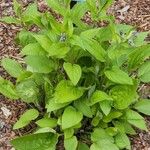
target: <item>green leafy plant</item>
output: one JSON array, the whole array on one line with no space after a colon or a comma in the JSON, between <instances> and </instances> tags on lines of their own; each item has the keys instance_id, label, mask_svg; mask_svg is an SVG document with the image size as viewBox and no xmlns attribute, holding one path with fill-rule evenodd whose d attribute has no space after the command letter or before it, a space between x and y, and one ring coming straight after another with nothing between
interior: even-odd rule
<instances>
[{"instance_id":1,"label":"green leafy plant","mask_svg":"<svg viewBox=\"0 0 150 150\"><path fill-rule=\"evenodd\" d=\"M9 23L21 24L24 28L18 35L19 43L22 47L21 53L24 59L25 65L21 66L18 62L9 58L5 58L0 62L4 68L12 77L16 78L16 83L14 84L0 77L0 92L7 97L15 100L19 99L27 103L32 103L34 108L27 110L14 125L14 129L18 129L24 127L32 121L37 125L36 131L32 134L14 139L11 143L18 150L55 150L59 138L64 139L64 146L66 150L108 150L131 149L130 141L127 135L129 134L133 135L136 134L134 126L147 131L146 123L140 113L150 115L150 101L141 99L137 90L141 82L146 83L150 82L150 63L148 59L150 55L150 45L144 41L148 33L146 32L138 33L134 27L123 24L115 24L114 20L112 16L107 15L107 8L112 4L113 0L87 0L81 3L78 3L70 10L70 0L46 0L48 6L61 15L63 21L59 22L48 12L40 13L37 9L36 3L30 4L25 11L18 2L14 0L14 10L16 14L16 18L10 17L5 17L0 20ZM93 25L89 25L81 21L87 11L91 11L91 17L94 23ZM96 24L97 21L107 21L106 27L98 27ZM40 29L36 33L29 30L32 25L36 26Z\"/></svg>"}]
</instances>

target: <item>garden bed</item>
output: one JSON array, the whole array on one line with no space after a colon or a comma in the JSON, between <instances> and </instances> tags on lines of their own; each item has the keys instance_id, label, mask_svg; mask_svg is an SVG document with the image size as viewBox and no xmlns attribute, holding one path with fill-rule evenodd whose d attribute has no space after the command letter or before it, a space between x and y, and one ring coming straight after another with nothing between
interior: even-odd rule
<instances>
[{"instance_id":1,"label":"garden bed","mask_svg":"<svg viewBox=\"0 0 150 150\"><path fill-rule=\"evenodd\" d=\"M33 131L35 125L33 124L32 124L25 128L21 130L12 130L12 126L17 120L22 113L30 106L23 103L19 101L11 101L7 100L4 96L0 95L0 150L8 150L13 149L10 144L9 141L15 137L27 134ZM129 24L134 25L136 25L140 31L150 31L150 0L125 0L119 0L115 2L115 3L109 11L111 13L115 15L116 17L116 22ZM15 43L15 37L18 31L20 31L21 27L13 25L9 25L2 23L0 23L0 59L1 59L6 56L8 56L17 60L21 62L22 60L21 56L19 54L19 48ZM132 143L132 149L135 150L150 150L150 131L149 129L149 132L145 132L139 131L138 132L137 136L131 137ZM4 2L4 1L0 2L0 17L7 15L14 15L12 7L12 2L13 1L9 0ZM150 98L150 85L141 85L140 90L142 97L146 98ZM9 76L3 69L4 68L0 68L0 75L5 78L10 79L12 82L14 79ZM42 11L46 9L46 7L43 1L39 1L39 9ZM28 5L33 0L27 0L29 1L24 0L24 6ZM147 120L147 124L149 128L150 129L150 118L148 117L145 119ZM91 18L87 17L85 21L89 22Z\"/></svg>"}]
</instances>

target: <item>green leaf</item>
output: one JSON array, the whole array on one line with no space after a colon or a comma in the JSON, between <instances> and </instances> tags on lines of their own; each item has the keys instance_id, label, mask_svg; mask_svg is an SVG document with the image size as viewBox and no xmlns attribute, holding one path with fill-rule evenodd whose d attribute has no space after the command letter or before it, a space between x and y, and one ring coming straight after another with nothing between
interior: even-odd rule
<instances>
[{"instance_id":1,"label":"green leaf","mask_svg":"<svg viewBox=\"0 0 150 150\"><path fill-rule=\"evenodd\" d=\"M86 100L85 100L81 98L81 99L78 100L74 102L74 106L77 107L75 108L82 112L84 116L91 118L92 118L93 115L91 110L89 106L87 105Z\"/></svg>"},{"instance_id":2,"label":"green leaf","mask_svg":"<svg viewBox=\"0 0 150 150\"><path fill-rule=\"evenodd\" d=\"M1 77L0 78L0 93L7 97L11 99L18 99L19 98L16 91L14 86L10 81L6 80Z\"/></svg>"},{"instance_id":3,"label":"green leaf","mask_svg":"<svg viewBox=\"0 0 150 150\"><path fill-rule=\"evenodd\" d=\"M100 107L105 115L107 116L110 112L111 110L111 102L109 101L105 101L107 100L100 102Z\"/></svg>"},{"instance_id":4,"label":"green leaf","mask_svg":"<svg viewBox=\"0 0 150 150\"><path fill-rule=\"evenodd\" d=\"M101 119L102 119L102 113L100 113L99 110L96 114L96 115L92 120L91 125L95 127L99 125L97 124L99 124Z\"/></svg>"},{"instance_id":5,"label":"green leaf","mask_svg":"<svg viewBox=\"0 0 150 150\"><path fill-rule=\"evenodd\" d=\"M121 149L126 149L131 150L131 146L130 141L127 135L122 133L118 133L115 137L115 142L117 146Z\"/></svg>"},{"instance_id":6,"label":"green leaf","mask_svg":"<svg viewBox=\"0 0 150 150\"><path fill-rule=\"evenodd\" d=\"M66 63L64 63L63 66L67 74L74 85L76 85L80 79L81 77L82 71L80 66L76 64Z\"/></svg>"},{"instance_id":7,"label":"green leaf","mask_svg":"<svg viewBox=\"0 0 150 150\"><path fill-rule=\"evenodd\" d=\"M116 145L112 143L107 141L102 140L97 143L95 143L91 145L90 150L119 150L119 149Z\"/></svg>"},{"instance_id":8,"label":"green leaf","mask_svg":"<svg viewBox=\"0 0 150 150\"><path fill-rule=\"evenodd\" d=\"M100 28L94 28L96 29L92 29L86 30L82 32L81 31L81 36L87 38L91 39L95 37L95 35L96 37L98 33L99 35Z\"/></svg>"},{"instance_id":9,"label":"green leaf","mask_svg":"<svg viewBox=\"0 0 150 150\"><path fill-rule=\"evenodd\" d=\"M74 108L71 106L70 106L66 108L62 116L62 128L63 130L66 129L70 128L76 125L81 121L83 117L82 113L78 111Z\"/></svg>"},{"instance_id":10,"label":"green leaf","mask_svg":"<svg viewBox=\"0 0 150 150\"><path fill-rule=\"evenodd\" d=\"M117 146L114 144L114 140L112 136L111 138L111 136L107 134L105 130L101 128L96 128L98 129L95 129L91 136L91 139L94 143L91 145L90 150L119 150Z\"/></svg>"},{"instance_id":11,"label":"green leaf","mask_svg":"<svg viewBox=\"0 0 150 150\"><path fill-rule=\"evenodd\" d=\"M95 91L92 95L90 99L90 101L89 105L91 106L99 102L106 100L111 101L109 100L114 100L108 95L106 95L108 94L102 91L98 90L96 91Z\"/></svg>"},{"instance_id":12,"label":"green leaf","mask_svg":"<svg viewBox=\"0 0 150 150\"><path fill-rule=\"evenodd\" d=\"M106 128L106 133L111 136L115 136L118 132L118 129L115 127L110 127Z\"/></svg>"},{"instance_id":13,"label":"green leaf","mask_svg":"<svg viewBox=\"0 0 150 150\"><path fill-rule=\"evenodd\" d=\"M144 100L139 100L134 106L135 109L144 114L149 115L150 115L150 100L148 99L142 99Z\"/></svg>"},{"instance_id":14,"label":"green leaf","mask_svg":"<svg viewBox=\"0 0 150 150\"><path fill-rule=\"evenodd\" d=\"M147 43L145 40L149 33L150 32L140 32L142 33L137 33L136 35L136 39L135 37L134 42L135 46L138 46L136 47L141 46Z\"/></svg>"},{"instance_id":15,"label":"green leaf","mask_svg":"<svg viewBox=\"0 0 150 150\"><path fill-rule=\"evenodd\" d=\"M122 84L133 85L133 83L132 78L128 76L128 74L121 70L117 67L113 66L111 70L106 70L105 73L106 77L110 80L115 83Z\"/></svg>"},{"instance_id":16,"label":"green leaf","mask_svg":"<svg viewBox=\"0 0 150 150\"><path fill-rule=\"evenodd\" d=\"M79 142L78 145L78 146L77 150L90 150L87 144Z\"/></svg>"},{"instance_id":17,"label":"green leaf","mask_svg":"<svg viewBox=\"0 0 150 150\"><path fill-rule=\"evenodd\" d=\"M40 26L41 26L40 12L36 9L38 8L36 3L31 3L33 4L30 4L27 8L22 14L22 20L26 23L36 24Z\"/></svg>"},{"instance_id":18,"label":"green leaf","mask_svg":"<svg viewBox=\"0 0 150 150\"><path fill-rule=\"evenodd\" d=\"M71 138L74 134L74 129L73 128L69 128L69 129L64 130L64 135L65 139Z\"/></svg>"},{"instance_id":19,"label":"green leaf","mask_svg":"<svg viewBox=\"0 0 150 150\"><path fill-rule=\"evenodd\" d=\"M36 34L32 34L32 35L41 46L44 50L48 52L48 51L52 44L52 41L45 35Z\"/></svg>"},{"instance_id":20,"label":"green leaf","mask_svg":"<svg viewBox=\"0 0 150 150\"><path fill-rule=\"evenodd\" d=\"M34 56L38 55L36 56L42 56L40 55L45 56L47 54L44 49L39 45L41 44L35 43L31 43L27 45L22 49L21 54L26 55L36 55Z\"/></svg>"},{"instance_id":21,"label":"green leaf","mask_svg":"<svg viewBox=\"0 0 150 150\"><path fill-rule=\"evenodd\" d=\"M106 27L101 27L98 34L96 36L100 42L108 41L112 40L112 35L113 37L112 33L113 35L111 28L111 26L109 25Z\"/></svg>"},{"instance_id":22,"label":"green leaf","mask_svg":"<svg viewBox=\"0 0 150 150\"><path fill-rule=\"evenodd\" d=\"M21 10L21 5L16 1L18 0L13 0L13 4L15 13L17 16L20 16Z\"/></svg>"},{"instance_id":23,"label":"green leaf","mask_svg":"<svg viewBox=\"0 0 150 150\"><path fill-rule=\"evenodd\" d=\"M11 143L14 147L15 149L20 150L32 150L30 149L35 150L54 150L56 149L56 145L58 138L58 136L53 134L54 133L41 133L37 134L34 134L28 135L21 137L15 139L11 141Z\"/></svg>"},{"instance_id":24,"label":"green leaf","mask_svg":"<svg viewBox=\"0 0 150 150\"><path fill-rule=\"evenodd\" d=\"M87 28L87 25L80 19L83 18L84 14L86 13L88 9L86 3L84 2L82 3L77 3L71 10L71 17L73 21L73 22L77 27L78 25L78 28L84 29L82 28Z\"/></svg>"},{"instance_id":25,"label":"green leaf","mask_svg":"<svg viewBox=\"0 0 150 150\"><path fill-rule=\"evenodd\" d=\"M11 16L7 16L2 18L1 17L0 22L4 22L10 24L20 24L20 20L18 20L18 19Z\"/></svg>"},{"instance_id":26,"label":"green leaf","mask_svg":"<svg viewBox=\"0 0 150 150\"><path fill-rule=\"evenodd\" d=\"M40 128L35 131L34 134L43 133L48 133L46 132L50 133L48 132L55 133L57 132L53 129L48 127L47 127L43 128Z\"/></svg>"},{"instance_id":27,"label":"green leaf","mask_svg":"<svg viewBox=\"0 0 150 150\"><path fill-rule=\"evenodd\" d=\"M71 0L64 0L64 3L68 6L71 2Z\"/></svg>"},{"instance_id":28,"label":"green leaf","mask_svg":"<svg viewBox=\"0 0 150 150\"><path fill-rule=\"evenodd\" d=\"M105 51L97 41L93 39L89 39L84 37L84 36L81 37L77 36L73 36L71 40L71 43L74 45L76 45L82 48L82 49L87 51L98 60L101 62L105 62L106 61L105 56L106 58L106 53Z\"/></svg>"},{"instance_id":29,"label":"green leaf","mask_svg":"<svg viewBox=\"0 0 150 150\"><path fill-rule=\"evenodd\" d=\"M48 48L50 49L45 50L48 52L49 56L53 56L57 58L61 58L65 57L68 52L69 52L70 48L64 45L64 43L54 43Z\"/></svg>"},{"instance_id":30,"label":"green leaf","mask_svg":"<svg viewBox=\"0 0 150 150\"><path fill-rule=\"evenodd\" d=\"M118 130L119 132L128 134L133 135L137 134L136 133L132 126L126 121L117 121L113 122L113 123Z\"/></svg>"},{"instance_id":31,"label":"green leaf","mask_svg":"<svg viewBox=\"0 0 150 150\"><path fill-rule=\"evenodd\" d=\"M4 58L2 61L2 65L7 72L13 77L17 78L19 76L24 72L23 69L20 64L16 61L8 58Z\"/></svg>"},{"instance_id":32,"label":"green leaf","mask_svg":"<svg viewBox=\"0 0 150 150\"><path fill-rule=\"evenodd\" d=\"M76 88L75 85L74 87L70 81L61 80L63 81L60 81L55 90L54 97L57 103L63 103L70 102L76 100L82 96L83 94L83 90L79 88Z\"/></svg>"},{"instance_id":33,"label":"green leaf","mask_svg":"<svg viewBox=\"0 0 150 150\"><path fill-rule=\"evenodd\" d=\"M44 73L48 73L52 71L54 69L55 65L53 61L47 57L45 56L27 56L25 59L26 64L27 62L28 67L30 67L31 72Z\"/></svg>"},{"instance_id":34,"label":"green leaf","mask_svg":"<svg viewBox=\"0 0 150 150\"><path fill-rule=\"evenodd\" d=\"M36 122L37 125L42 128L48 127L53 128L57 126L57 120L53 118L43 118L37 121Z\"/></svg>"},{"instance_id":35,"label":"green leaf","mask_svg":"<svg viewBox=\"0 0 150 150\"><path fill-rule=\"evenodd\" d=\"M91 139L93 142L97 142L101 140L110 141L110 142L114 142L113 136L112 138L111 136L107 134L105 130L101 128L97 128L95 129L94 130L94 131L91 135Z\"/></svg>"},{"instance_id":36,"label":"green leaf","mask_svg":"<svg viewBox=\"0 0 150 150\"><path fill-rule=\"evenodd\" d=\"M31 32L24 30L23 30L19 32L18 37L20 43L23 47L29 44L37 42L34 37L33 37Z\"/></svg>"},{"instance_id":37,"label":"green leaf","mask_svg":"<svg viewBox=\"0 0 150 150\"><path fill-rule=\"evenodd\" d=\"M128 36L130 32L134 29L133 26L124 24L117 24L116 26L115 24L115 29L117 34L120 35L121 32L123 34L120 36L124 36L127 35Z\"/></svg>"},{"instance_id":38,"label":"green leaf","mask_svg":"<svg viewBox=\"0 0 150 150\"><path fill-rule=\"evenodd\" d=\"M147 130L146 124L144 119L141 115L136 112L132 110L128 110L127 112L126 110L125 118L129 123L140 129L148 131Z\"/></svg>"},{"instance_id":39,"label":"green leaf","mask_svg":"<svg viewBox=\"0 0 150 150\"><path fill-rule=\"evenodd\" d=\"M52 100L51 98L46 106L47 110L47 112L51 112L57 110L66 106L70 104L68 103L56 103L56 100L52 98Z\"/></svg>"},{"instance_id":40,"label":"green leaf","mask_svg":"<svg viewBox=\"0 0 150 150\"><path fill-rule=\"evenodd\" d=\"M86 50L98 60L101 62L105 62L106 60L105 56L106 58L106 52L105 51L97 41L93 39L83 38L82 41L84 45L84 47L81 47Z\"/></svg>"},{"instance_id":41,"label":"green leaf","mask_svg":"<svg viewBox=\"0 0 150 150\"><path fill-rule=\"evenodd\" d=\"M64 16L65 15L67 10L66 10L64 6L62 6L58 0L52 1L54 0L46 0L47 3L49 7L53 9L58 13Z\"/></svg>"},{"instance_id":42,"label":"green leaf","mask_svg":"<svg viewBox=\"0 0 150 150\"><path fill-rule=\"evenodd\" d=\"M103 117L103 121L106 123L108 123L112 121L113 119L118 118L123 115L122 114L122 113L118 111L113 111L111 112L106 116Z\"/></svg>"},{"instance_id":43,"label":"green leaf","mask_svg":"<svg viewBox=\"0 0 150 150\"><path fill-rule=\"evenodd\" d=\"M134 86L122 85L118 85L116 86L115 86L111 89L109 93L113 99L114 101L114 107L117 109L123 109L128 108L129 105L133 103L136 99L137 97L136 88Z\"/></svg>"},{"instance_id":44,"label":"green leaf","mask_svg":"<svg viewBox=\"0 0 150 150\"><path fill-rule=\"evenodd\" d=\"M150 44L146 44L148 45L141 46L133 49L131 53L129 54L128 65L129 63L128 67L130 70L133 69L137 68L138 66L139 68L139 64L143 62L142 61L150 56Z\"/></svg>"},{"instance_id":45,"label":"green leaf","mask_svg":"<svg viewBox=\"0 0 150 150\"><path fill-rule=\"evenodd\" d=\"M32 80L30 79L26 80L24 80L18 84L17 83L16 90L18 95L22 100L23 101L29 103L33 102L37 102L39 97L39 88L38 88L36 83Z\"/></svg>"},{"instance_id":46,"label":"green leaf","mask_svg":"<svg viewBox=\"0 0 150 150\"><path fill-rule=\"evenodd\" d=\"M13 127L13 129L18 129L24 127L29 124L32 120L34 120L38 117L39 113L36 109L32 109L28 110L22 115L21 116L18 121L17 121Z\"/></svg>"},{"instance_id":47,"label":"green leaf","mask_svg":"<svg viewBox=\"0 0 150 150\"><path fill-rule=\"evenodd\" d=\"M74 136L70 138L64 140L64 144L65 150L76 150L77 148L78 142L76 137Z\"/></svg>"},{"instance_id":48,"label":"green leaf","mask_svg":"<svg viewBox=\"0 0 150 150\"><path fill-rule=\"evenodd\" d=\"M146 61L148 62L143 63L140 67L138 71L138 75L140 79L142 82L146 82L146 83L150 82L150 61Z\"/></svg>"}]
</instances>

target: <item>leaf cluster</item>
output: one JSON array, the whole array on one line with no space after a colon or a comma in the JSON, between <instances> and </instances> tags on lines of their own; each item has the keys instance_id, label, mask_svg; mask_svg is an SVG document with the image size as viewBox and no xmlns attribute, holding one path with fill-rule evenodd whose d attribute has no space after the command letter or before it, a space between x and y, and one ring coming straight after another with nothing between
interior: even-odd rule
<instances>
[{"instance_id":1,"label":"leaf cluster","mask_svg":"<svg viewBox=\"0 0 150 150\"><path fill-rule=\"evenodd\" d=\"M150 83L150 63L148 59L150 55L150 44L146 43L145 39L148 33L146 32L137 32L135 28L129 25L121 24L116 24L112 16L107 15L107 8L112 4L113 0L87 0L81 3L78 3L70 10L70 0L46 0L48 6L63 16L63 22L58 22L49 12L41 13L37 10L37 4L35 3L29 5L26 10L23 10L21 4L14 0L14 10L16 14L16 18L10 17L5 17L0 20L9 23L22 24L24 28L17 37L22 48L20 52L24 59L25 64L23 66L16 61L9 58L4 58L1 62L1 66L13 77L17 79L15 84L0 77L0 93L9 98L15 100L19 99L27 103L33 104L35 108L27 110L20 118L14 126L14 129L19 129L34 121L38 126L36 130L33 134L28 135L12 140L12 145L18 150L55 150L59 137L63 137L64 141L64 146L66 150L108 150L131 149L130 142L127 135L129 134L133 135L136 134L134 126L147 131L146 123L140 113L150 115L150 101L139 97L138 89L140 83ZM94 21L108 21L107 27L97 27L94 25L88 25L82 22L83 15L89 11L91 12L91 16ZM40 30L36 33L29 30L32 25L37 26Z\"/></svg>"}]
</instances>

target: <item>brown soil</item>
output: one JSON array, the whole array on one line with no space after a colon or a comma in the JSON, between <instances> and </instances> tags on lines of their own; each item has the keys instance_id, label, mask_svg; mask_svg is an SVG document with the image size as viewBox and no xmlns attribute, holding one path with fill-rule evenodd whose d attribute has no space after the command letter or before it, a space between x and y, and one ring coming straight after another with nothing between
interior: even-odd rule
<instances>
[{"instance_id":1,"label":"brown soil","mask_svg":"<svg viewBox=\"0 0 150 150\"><path fill-rule=\"evenodd\" d=\"M10 144L10 140L15 137L18 136L29 133L33 130L33 126L29 126L23 130L12 131L12 127L13 125L17 120L21 114L25 111L28 106L25 104L19 101L11 101L0 95L0 150L13 150L13 149ZM150 31L150 0L117 0L114 4L109 11L116 16L116 22L130 24L135 26L141 31ZM2 23L0 23L0 60L4 57L8 56L21 62L22 60L19 54L19 49L15 43L14 39L17 33L22 28L14 25L9 25ZM137 136L131 137L132 143L132 150L150 150L150 132L146 133L139 130ZM1 0L0 3L0 17L8 15L14 15L13 9L12 6L12 0ZM143 97L148 98L150 97L150 86L148 85L142 85L140 90L142 94ZM0 66L0 75L8 79L13 80L4 70ZM44 1L40 0L39 3L39 10L42 11L46 10L47 8L43 2ZM24 6L25 6L34 0L22 0ZM146 118L149 129L150 127L150 118ZM91 21L87 17L86 22ZM60 147L59 150L61 149Z\"/></svg>"}]
</instances>

